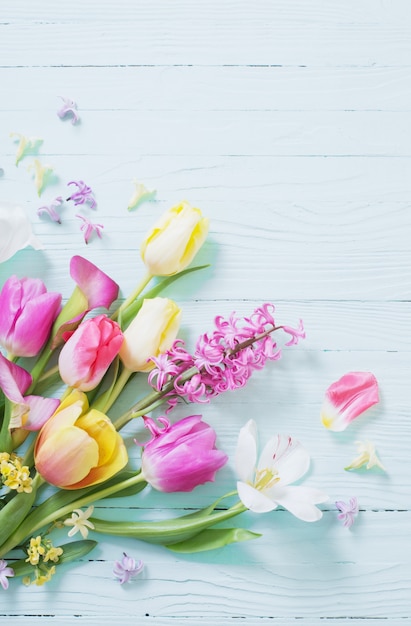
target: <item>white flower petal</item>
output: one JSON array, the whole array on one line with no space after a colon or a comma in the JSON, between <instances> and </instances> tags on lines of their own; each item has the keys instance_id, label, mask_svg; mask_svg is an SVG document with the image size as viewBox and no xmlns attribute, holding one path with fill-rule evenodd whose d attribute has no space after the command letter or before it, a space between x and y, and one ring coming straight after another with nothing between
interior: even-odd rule
<instances>
[{"instance_id":1,"label":"white flower petal","mask_svg":"<svg viewBox=\"0 0 411 626\"><path fill-rule=\"evenodd\" d=\"M0 201L0 262L3 262L10 258L18 251L28 246L32 246L35 249L42 249L44 245L33 235L30 222L23 208L16 204Z\"/></svg>"},{"instance_id":2,"label":"white flower petal","mask_svg":"<svg viewBox=\"0 0 411 626\"><path fill-rule=\"evenodd\" d=\"M317 489L303 486L293 486L281 487L277 485L270 490L269 496L273 498L277 504L282 506L295 516L303 521L310 522L318 521L322 516L322 512L314 505L328 501L328 496L324 493Z\"/></svg>"},{"instance_id":3,"label":"white flower petal","mask_svg":"<svg viewBox=\"0 0 411 626\"><path fill-rule=\"evenodd\" d=\"M288 436L278 435L269 440L261 453L258 464L258 469L261 470L266 468L278 472L282 485L287 485L294 482L299 479L308 471L310 463L310 456L300 442Z\"/></svg>"},{"instance_id":4,"label":"white flower petal","mask_svg":"<svg viewBox=\"0 0 411 626\"><path fill-rule=\"evenodd\" d=\"M253 481L255 471L257 456L257 427L255 421L251 419L240 429L235 456L235 466L237 475L239 479L245 482L249 481Z\"/></svg>"},{"instance_id":5,"label":"white flower petal","mask_svg":"<svg viewBox=\"0 0 411 626\"><path fill-rule=\"evenodd\" d=\"M257 513L263 513L271 511L277 508L277 504L261 492L250 485L242 482L237 482L237 492L243 504L250 510Z\"/></svg>"}]
</instances>

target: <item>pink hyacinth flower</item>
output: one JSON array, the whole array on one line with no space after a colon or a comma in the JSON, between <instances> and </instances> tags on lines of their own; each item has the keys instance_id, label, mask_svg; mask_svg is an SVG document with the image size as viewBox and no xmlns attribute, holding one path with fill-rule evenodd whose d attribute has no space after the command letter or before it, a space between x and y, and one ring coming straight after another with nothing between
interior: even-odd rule
<instances>
[{"instance_id":1,"label":"pink hyacinth flower","mask_svg":"<svg viewBox=\"0 0 411 626\"><path fill-rule=\"evenodd\" d=\"M13 275L5 283L0 294L0 343L11 356L28 357L35 356L39 353L49 337L53 323L59 313L61 301L61 294L48 292L43 282L39 279L26 278L20 279Z\"/></svg>"},{"instance_id":2,"label":"pink hyacinth flower","mask_svg":"<svg viewBox=\"0 0 411 626\"><path fill-rule=\"evenodd\" d=\"M209 425L201 421L201 415L194 415L185 418L172 425L164 416L157 419L165 428L159 428L151 418L145 418L145 426L153 433L153 438L144 447L142 455L142 473L146 481L157 490L164 492L189 492L199 485L209 481L214 481L216 472L227 462L228 456L215 448L216 433Z\"/></svg>"},{"instance_id":3,"label":"pink hyacinth flower","mask_svg":"<svg viewBox=\"0 0 411 626\"><path fill-rule=\"evenodd\" d=\"M337 381L330 385L326 392L321 412L321 420L324 426L330 430L338 432L342 431L356 418L372 406L379 402L378 383L374 375L369 372L349 372L343 376Z\"/></svg>"},{"instance_id":4,"label":"pink hyacinth flower","mask_svg":"<svg viewBox=\"0 0 411 626\"><path fill-rule=\"evenodd\" d=\"M123 342L123 335L118 324L103 314L89 319L79 325L74 333L67 333L69 336L59 355L59 369L62 380L69 386L84 391L90 391L98 385L110 365L118 353ZM68 335L63 334L63 339Z\"/></svg>"}]
</instances>

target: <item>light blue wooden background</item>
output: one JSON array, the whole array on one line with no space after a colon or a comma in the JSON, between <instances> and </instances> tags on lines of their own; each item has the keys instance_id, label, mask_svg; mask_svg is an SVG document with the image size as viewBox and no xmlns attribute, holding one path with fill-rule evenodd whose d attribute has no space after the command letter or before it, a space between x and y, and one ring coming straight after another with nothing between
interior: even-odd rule
<instances>
[{"instance_id":1,"label":"light blue wooden background","mask_svg":"<svg viewBox=\"0 0 411 626\"><path fill-rule=\"evenodd\" d=\"M230 624L237 617L245 624L335 624L337 618L350 618L350 625L403 624L411 619L410 510L410 450L411 144L411 7L408 0L282 0L240 1L135 0L72 2L0 0L0 168L0 198L21 203L30 214L36 234L46 244L43 252L26 249L0 267L1 284L11 273L43 277L50 289L69 295L73 286L67 271L72 254L86 255L119 282L124 298L144 272L138 250L143 236L160 213L185 198L211 219L210 237L197 259L212 264L203 275L185 279L169 292L184 308L183 335L190 344L198 333L210 329L216 314L246 314L263 301L276 302L278 320L294 324L302 316L308 338L254 378L246 389L201 408L205 419L217 429L220 444L232 458L215 483L189 494L166 497L151 493L132 504L110 501L101 507L101 514L118 519L154 519L206 504L232 488L235 479L232 460L238 430L251 415L257 420L263 438L282 431L301 439L314 459L307 481L331 494L322 520L310 526L281 511L261 516L246 514L241 522L264 536L258 540L197 556L181 556L131 540L106 539L84 563L72 565L45 587L27 589L15 581L0 597L0 616L12 625L35 624L75 624L104 625L125 619L132 623L201 625ZM326 387L348 370L372 370L380 382L381 403L343 434L326 432L319 423L319 412ZM37 208L63 192L71 179L83 179L95 189L99 209L91 216L104 225L104 236L85 247L72 206L64 206L61 227L35 215ZM39 200L26 168L29 158L14 166L15 147L8 135L12 131L43 138L42 161L52 164L58 177ZM355 454L355 440L371 439L376 445L388 474L342 471ZM147 563L143 577L123 588L112 577L112 564L124 550ZM334 501L357 495L362 510L351 532L337 522ZM135 177L157 191L156 201L126 212ZM77 100L82 123L75 127L56 118L60 95Z\"/></svg>"}]
</instances>

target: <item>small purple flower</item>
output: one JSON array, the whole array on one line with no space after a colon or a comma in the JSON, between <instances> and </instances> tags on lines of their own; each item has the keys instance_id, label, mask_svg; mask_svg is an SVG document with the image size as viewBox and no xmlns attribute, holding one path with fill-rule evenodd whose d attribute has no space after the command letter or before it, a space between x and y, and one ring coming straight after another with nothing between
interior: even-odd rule
<instances>
[{"instance_id":1,"label":"small purple flower","mask_svg":"<svg viewBox=\"0 0 411 626\"><path fill-rule=\"evenodd\" d=\"M39 216L45 213L54 221L61 224L61 220L59 215L55 209L60 206L63 202L63 198L59 196L54 199L49 206L43 206L38 209L37 213Z\"/></svg>"},{"instance_id":2,"label":"small purple flower","mask_svg":"<svg viewBox=\"0 0 411 626\"><path fill-rule=\"evenodd\" d=\"M6 560L2 559L0 559L0 583L4 590L8 590L9 584L8 578L14 576L14 570L10 567L8 567L7 562Z\"/></svg>"},{"instance_id":3,"label":"small purple flower","mask_svg":"<svg viewBox=\"0 0 411 626\"><path fill-rule=\"evenodd\" d=\"M340 512L337 517L342 521L345 527L350 528L353 524L355 520L354 518L358 513L359 509L358 502L356 497L351 497L348 503L341 501L336 501L335 504L337 508Z\"/></svg>"},{"instance_id":4,"label":"small purple flower","mask_svg":"<svg viewBox=\"0 0 411 626\"><path fill-rule=\"evenodd\" d=\"M66 116L71 116L71 121L73 125L77 123L80 119L77 112L77 103L72 100L68 98L63 97L59 96L63 101L62 108L57 111L57 115L63 120Z\"/></svg>"},{"instance_id":5,"label":"small purple flower","mask_svg":"<svg viewBox=\"0 0 411 626\"><path fill-rule=\"evenodd\" d=\"M86 244L88 244L90 238L94 230L100 239L102 237L101 230L105 227L101 224L94 224L84 216L77 214L76 215L79 219L83 220L83 224L79 230L84 231L84 239Z\"/></svg>"},{"instance_id":6,"label":"small purple flower","mask_svg":"<svg viewBox=\"0 0 411 626\"><path fill-rule=\"evenodd\" d=\"M96 200L95 200L92 189L88 186L81 180L77 181L70 181L67 185L73 185L73 184L77 186L77 191L73 192L67 199L67 201L73 200L75 206L84 204L89 203L91 209L95 209L97 206Z\"/></svg>"},{"instance_id":7,"label":"small purple flower","mask_svg":"<svg viewBox=\"0 0 411 626\"><path fill-rule=\"evenodd\" d=\"M120 585L130 581L133 578L140 574L143 569L144 564L142 560L136 561L134 558L130 557L125 553L123 553L123 557L121 561L115 561L113 572L114 576L119 579Z\"/></svg>"}]
</instances>

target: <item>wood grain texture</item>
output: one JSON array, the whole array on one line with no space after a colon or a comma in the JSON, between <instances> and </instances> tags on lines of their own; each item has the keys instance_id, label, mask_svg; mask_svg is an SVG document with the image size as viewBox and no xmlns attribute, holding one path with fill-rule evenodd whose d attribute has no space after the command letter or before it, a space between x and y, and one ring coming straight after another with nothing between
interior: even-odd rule
<instances>
[{"instance_id":1,"label":"wood grain texture","mask_svg":"<svg viewBox=\"0 0 411 626\"><path fill-rule=\"evenodd\" d=\"M202 406L177 406L174 419L199 411L218 433L218 444L230 457L216 480L188 494L167 495L149 491L134 501L110 499L95 505L98 516L106 519L155 520L178 516L208 504L235 487L234 456L238 429L252 416L257 420L262 441L275 432L291 433L305 445L313 458L306 481L330 495L320 522L306 525L280 509L263 516L248 513L232 522L262 534L257 540L198 555L181 555L131 539L105 538L85 560L66 567L47 586L25 588L15 580L1 597L0 616L14 626L33 624L104 626L123 619L140 624L202 626L227 625L239 620L247 626L270 624L316 626L345 622L362 626L403 625L411 621L410 509L411 489L410 340L411 303L411 123L411 14L408 0L367 0L330 3L324 0L200 1L128 0L60 3L2 0L0 12L0 198L22 204L45 248L39 253L27 248L0 266L0 286L10 274L38 276L67 300L74 286L67 272L72 254L83 254L118 281L124 299L145 272L138 253L141 241L152 224L168 208L186 198L210 218L210 236L195 261L211 267L178 281L164 293L183 306L182 336L191 348L200 333L211 330L215 315L247 315L264 301L275 302L277 321L293 325L303 318L307 338L297 346L283 347L282 358L254 376L246 388ZM342 433L330 433L321 426L318 414L328 385L350 370L372 371L380 382L380 403ZM38 207L67 192L72 179L83 179L94 189L99 208L80 212L104 225L103 237L84 245L76 209L67 201L61 209L61 226L36 215ZM54 167L54 177L39 199L27 168L33 155L14 165L16 147L10 131L44 138L37 157ZM356 454L356 441L373 440L388 472L346 472L343 468ZM124 551L146 562L144 574L131 585L121 586L113 579L112 566ZM361 508L355 525L349 531L338 522L335 501L357 495ZM145 378L135 378L109 413L115 417L146 392ZM77 100L82 123L77 126L56 117L61 95ZM127 212L135 178L157 191L155 199ZM138 465L140 453L132 438L144 438L142 425L134 422L124 430L132 464Z\"/></svg>"}]
</instances>

